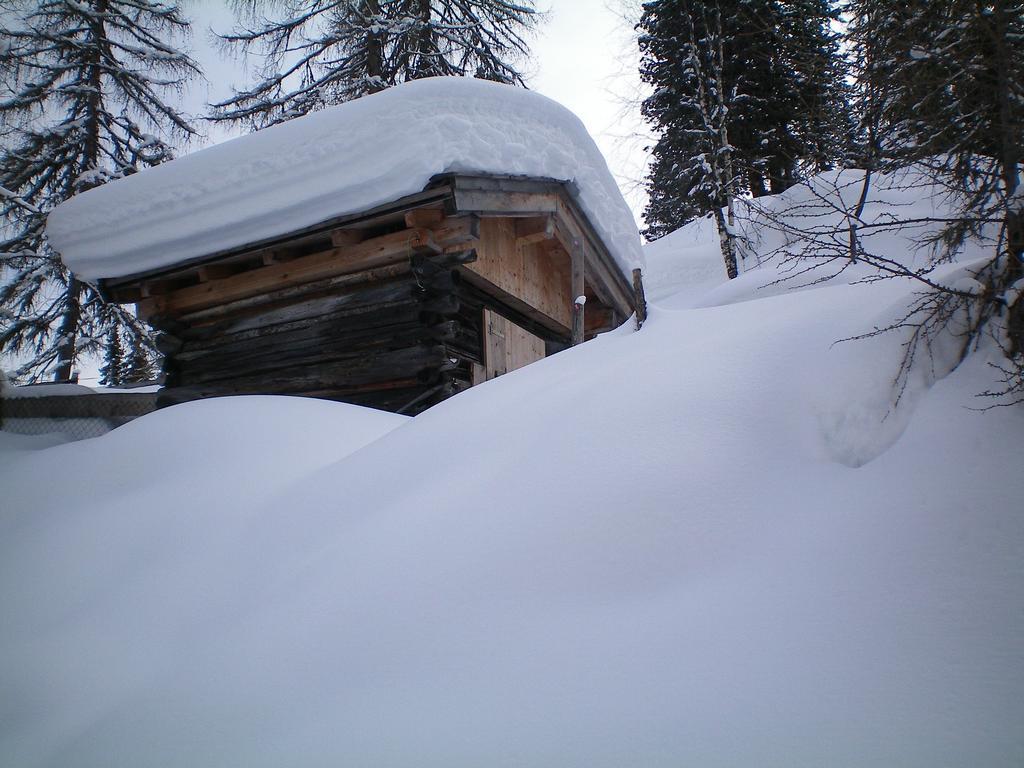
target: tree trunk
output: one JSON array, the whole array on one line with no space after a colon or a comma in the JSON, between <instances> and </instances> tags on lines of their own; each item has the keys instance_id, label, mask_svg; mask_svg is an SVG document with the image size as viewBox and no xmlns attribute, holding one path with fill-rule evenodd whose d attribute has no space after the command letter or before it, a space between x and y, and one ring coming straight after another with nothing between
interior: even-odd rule
<instances>
[{"instance_id":1,"label":"tree trunk","mask_svg":"<svg viewBox=\"0 0 1024 768\"><path fill-rule=\"evenodd\" d=\"M411 75L412 79L427 77L442 73L435 71L433 36L431 25L431 0L417 0L417 14L418 20L421 25L416 38L416 59L414 71Z\"/></svg>"},{"instance_id":2,"label":"tree trunk","mask_svg":"<svg viewBox=\"0 0 1024 768\"><path fill-rule=\"evenodd\" d=\"M997 78L999 122L1001 127L1000 144L1000 166L1005 204L1004 234L1006 239L1007 265L1002 287L1008 288L1024 278L1024 212L1017 194L1022 155L1024 151L1018 117L1014 108L1014 84L1010 80L1015 52L1009 45L1011 30L1005 0L999 0L993 4L992 22L994 26L992 32ZM1019 296L1007 309L1007 333L1011 358L1024 353L1024 297Z\"/></svg>"},{"instance_id":3,"label":"tree trunk","mask_svg":"<svg viewBox=\"0 0 1024 768\"><path fill-rule=\"evenodd\" d=\"M82 286L76 278L72 277L69 282L67 290L67 302L59 331L57 353L57 365L53 381L71 381L72 370L77 356L77 339L78 327L81 316L81 294Z\"/></svg>"},{"instance_id":4,"label":"tree trunk","mask_svg":"<svg viewBox=\"0 0 1024 768\"><path fill-rule=\"evenodd\" d=\"M735 279L738 275L738 267L734 237L729 230L725 215L720 207L716 207L714 212L717 228L719 234L721 250L728 278Z\"/></svg>"},{"instance_id":5,"label":"tree trunk","mask_svg":"<svg viewBox=\"0 0 1024 768\"><path fill-rule=\"evenodd\" d=\"M367 31L367 73L370 80L368 88L368 93L374 93L382 90L390 84L385 82L383 68L383 41L380 33L375 31ZM379 15L379 0L366 0L364 7L364 22L371 19L374 26Z\"/></svg>"}]
</instances>

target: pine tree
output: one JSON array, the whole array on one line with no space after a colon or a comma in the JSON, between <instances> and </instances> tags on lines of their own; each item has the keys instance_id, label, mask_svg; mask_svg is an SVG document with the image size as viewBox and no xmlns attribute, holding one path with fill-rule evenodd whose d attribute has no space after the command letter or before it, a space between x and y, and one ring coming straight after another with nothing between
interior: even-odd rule
<instances>
[{"instance_id":1,"label":"pine tree","mask_svg":"<svg viewBox=\"0 0 1024 768\"><path fill-rule=\"evenodd\" d=\"M163 94L181 89L189 77L200 73L195 63L171 44L174 38L189 31L176 6L142 0L79 0L21 4L20 14L9 10L0 57L5 92L0 102L0 126L4 139L0 154L0 254L3 278L0 282L0 351L20 362L16 377L34 380L48 373L65 380L81 355L98 353L114 328L131 342L149 345L147 330L126 308L106 303L92 284L74 277L49 247L44 234L46 212L73 195L169 158L171 151L166 139L188 140L196 133L185 117L164 101Z\"/></svg>"},{"instance_id":2,"label":"pine tree","mask_svg":"<svg viewBox=\"0 0 1024 768\"><path fill-rule=\"evenodd\" d=\"M141 339L137 339L133 342L130 355L123 368L122 382L126 384L138 384L150 382L154 377L153 362L151 354L147 346L143 344Z\"/></svg>"},{"instance_id":3,"label":"pine tree","mask_svg":"<svg viewBox=\"0 0 1024 768\"><path fill-rule=\"evenodd\" d=\"M843 155L852 130L837 37L829 28L835 12L825 0L663 0L645 3L640 23L641 77L656 90L642 105L643 114L658 132L648 184L650 203L645 213L648 236L658 237L725 204L722 192L716 190L713 146L728 154L732 168L730 183L732 195L779 193L809 173L828 167ZM701 88L722 105L721 125L709 123L702 110ZM720 75L710 65L719 40L723 58ZM722 142L723 128L729 142Z\"/></svg>"},{"instance_id":4,"label":"pine tree","mask_svg":"<svg viewBox=\"0 0 1024 768\"><path fill-rule=\"evenodd\" d=\"M975 272L981 290L960 291L928 280L929 267L904 269L905 276L921 279L928 289L904 324L916 328L914 338L925 344L937 333L948 332L954 322L965 326L959 332L965 355L987 329L1006 353L1005 392L1024 400L1024 212L1020 178L1024 156L1024 60L1018 47L1024 38L1024 4L1017 0L903 0L854 0L850 3L852 40L857 61L860 100L876 166L889 171L911 168L944 186L957 209L933 243L934 262L949 260L967 239L995 226L998 232L991 260Z\"/></svg>"},{"instance_id":5,"label":"pine tree","mask_svg":"<svg viewBox=\"0 0 1024 768\"><path fill-rule=\"evenodd\" d=\"M255 17L256 4L248 4L247 24L221 38L227 47L261 57L257 83L212 106L211 121L241 123L257 129L411 80L440 75L468 75L503 83L524 84L515 62L529 53L525 36L537 18L531 0L287 0L278 4L280 18Z\"/></svg>"},{"instance_id":6,"label":"pine tree","mask_svg":"<svg viewBox=\"0 0 1024 768\"><path fill-rule=\"evenodd\" d=\"M651 34L640 38L641 48L645 53L643 73L650 83L658 79L673 85L661 88L643 103L642 110L646 118L663 128L662 136L653 150L652 170L649 178L650 200L646 213L650 233L661 235L675 228L670 222L690 219L699 212L713 211L716 219L726 270L731 279L737 275L736 246L729 222L725 221L722 208L728 205L730 218L738 184L729 129L730 110L736 103L737 89L726 82L725 25L718 6L703 8L699 14L688 0L676 0L674 13L664 15L665 4L646 3L643 21Z\"/></svg>"},{"instance_id":7,"label":"pine tree","mask_svg":"<svg viewBox=\"0 0 1024 768\"><path fill-rule=\"evenodd\" d=\"M111 330L108 336L104 353L104 363L99 370L100 376L100 386L115 387L123 384L124 352L119 335L116 330Z\"/></svg>"}]
</instances>

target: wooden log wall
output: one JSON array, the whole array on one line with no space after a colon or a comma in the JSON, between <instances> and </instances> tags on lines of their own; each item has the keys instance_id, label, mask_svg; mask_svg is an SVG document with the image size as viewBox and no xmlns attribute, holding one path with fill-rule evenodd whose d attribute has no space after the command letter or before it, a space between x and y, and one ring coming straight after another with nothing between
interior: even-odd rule
<instances>
[{"instance_id":1,"label":"wooden log wall","mask_svg":"<svg viewBox=\"0 0 1024 768\"><path fill-rule=\"evenodd\" d=\"M464 306L460 299L461 279L457 267L476 257L472 250L430 256L414 255L399 273L338 287L313 284L288 292L271 305L238 303L232 311L198 312L168 321L160 343L166 354L167 384L158 401L161 406L205 397L244 394L296 394L321 397L413 414L471 385L472 362L482 360L479 323L471 306Z\"/></svg>"}]
</instances>

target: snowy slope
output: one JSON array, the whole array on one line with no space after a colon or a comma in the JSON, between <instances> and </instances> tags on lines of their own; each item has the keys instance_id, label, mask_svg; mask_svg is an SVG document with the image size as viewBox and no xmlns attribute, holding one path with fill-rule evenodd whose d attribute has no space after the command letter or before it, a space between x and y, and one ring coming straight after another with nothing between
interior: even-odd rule
<instances>
[{"instance_id":1,"label":"snowy slope","mask_svg":"<svg viewBox=\"0 0 1024 768\"><path fill-rule=\"evenodd\" d=\"M991 385L985 349L954 372L920 371L897 408L890 389L900 338L833 344L897 313L912 287L901 283L849 284L841 280L773 296L770 265L703 295L654 301L644 330L623 329L470 390L411 420L315 403L254 428L255 413L304 402L275 398L211 401L149 415L98 440L33 451L9 450L0 465L5 501L0 519L0 753L11 766L519 766L535 768L650 766L1020 766L1024 758L1024 516L1020 515L1022 408L979 411L975 394ZM343 439L349 419L377 438L355 450Z\"/></svg>"},{"instance_id":2,"label":"snowy slope","mask_svg":"<svg viewBox=\"0 0 1024 768\"><path fill-rule=\"evenodd\" d=\"M363 211L423 189L432 176L446 172L491 173L551 178L575 183L582 208L625 272L642 263L637 226L599 150L578 118L552 100L524 89L468 78L434 78L412 82L220 144L78 195L57 207L48 217L47 236L69 267L83 278L113 277L148 271L302 229L341 215Z\"/></svg>"},{"instance_id":3,"label":"snowy slope","mask_svg":"<svg viewBox=\"0 0 1024 768\"><path fill-rule=\"evenodd\" d=\"M719 239L713 220L709 217L697 220L671 233L643 246L645 265L643 274L648 299L657 302L670 298L673 306L680 307L703 296L710 289L725 282L727 277L720 250Z\"/></svg>"}]
</instances>

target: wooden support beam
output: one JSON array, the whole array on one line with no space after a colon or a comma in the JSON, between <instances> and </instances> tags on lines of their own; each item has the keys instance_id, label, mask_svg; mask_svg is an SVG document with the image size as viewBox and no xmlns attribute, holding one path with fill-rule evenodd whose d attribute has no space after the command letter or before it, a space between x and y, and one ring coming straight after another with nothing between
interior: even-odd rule
<instances>
[{"instance_id":1,"label":"wooden support beam","mask_svg":"<svg viewBox=\"0 0 1024 768\"><path fill-rule=\"evenodd\" d=\"M405 223L407 227L434 227L438 225L444 217L444 212L442 208L422 208L415 209L404 214Z\"/></svg>"},{"instance_id":2,"label":"wooden support beam","mask_svg":"<svg viewBox=\"0 0 1024 768\"><path fill-rule=\"evenodd\" d=\"M412 228L376 237L351 245L296 258L284 263L276 263L218 280L213 280L139 302L139 315L144 318L179 315L256 296L261 294L332 277L388 267L405 261L414 253L440 253L446 248L455 248L474 241L479 235L479 219L470 216L444 220L434 229Z\"/></svg>"},{"instance_id":3,"label":"wooden support beam","mask_svg":"<svg viewBox=\"0 0 1024 768\"><path fill-rule=\"evenodd\" d=\"M515 219L515 225L516 246L523 246L553 239L555 235L555 224L553 215Z\"/></svg>"},{"instance_id":4,"label":"wooden support beam","mask_svg":"<svg viewBox=\"0 0 1024 768\"><path fill-rule=\"evenodd\" d=\"M223 279L239 273L244 270L244 264L230 263L218 263L210 264L198 267L197 274L200 282L206 282L212 280Z\"/></svg>"},{"instance_id":5,"label":"wooden support beam","mask_svg":"<svg viewBox=\"0 0 1024 768\"><path fill-rule=\"evenodd\" d=\"M434 241L447 252L463 250L462 246L476 242L480 237L480 221L479 217L472 215L461 216L445 218L437 225L430 228Z\"/></svg>"},{"instance_id":6,"label":"wooden support beam","mask_svg":"<svg viewBox=\"0 0 1024 768\"><path fill-rule=\"evenodd\" d=\"M475 213L482 215L513 217L523 216L528 217L544 213L554 213L557 209L557 196L551 193L508 192L471 189L455 189L455 207L458 212Z\"/></svg>"},{"instance_id":7,"label":"wooden support beam","mask_svg":"<svg viewBox=\"0 0 1024 768\"><path fill-rule=\"evenodd\" d=\"M641 269L635 267L632 271L636 320L637 331L641 328L647 317L647 308L644 289L642 279Z\"/></svg>"},{"instance_id":8,"label":"wooden support beam","mask_svg":"<svg viewBox=\"0 0 1024 768\"><path fill-rule=\"evenodd\" d=\"M574 238L570 252L571 274L571 287L573 310L571 336L571 343L575 345L583 342L585 326L585 273L586 255L584 242Z\"/></svg>"},{"instance_id":9,"label":"wooden support beam","mask_svg":"<svg viewBox=\"0 0 1024 768\"><path fill-rule=\"evenodd\" d=\"M577 240L587 246L588 277L590 286L603 303L614 308L626 316L632 313L632 293L618 266L610 261L610 256L603 251L602 246L595 245L596 241L589 237L583 224L574 213L574 208L559 198L556 220L556 236L568 252L572 247L572 242Z\"/></svg>"},{"instance_id":10,"label":"wooden support beam","mask_svg":"<svg viewBox=\"0 0 1024 768\"><path fill-rule=\"evenodd\" d=\"M187 276L178 277L154 280L142 284L140 288L140 294L143 299L164 296L172 292L190 284L192 282Z\"/></svg>"},{"instance_id":11,"label":"wooden support beam","mask_svg":"<svg viewBox=\"0 0 1024 768\"><path fill-rule=\"evenodd\" d=\"M352 245L361 242L365 239L365 234L363 231L354 229L334 229L330 234L332 245L336 248Z\"/></svg>"}]
</instances>

